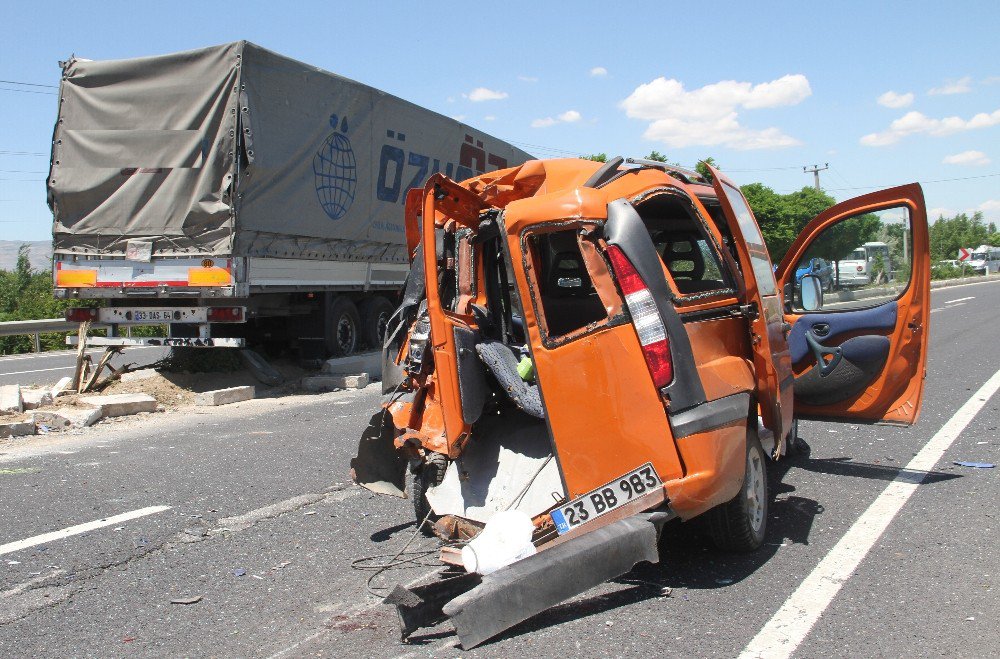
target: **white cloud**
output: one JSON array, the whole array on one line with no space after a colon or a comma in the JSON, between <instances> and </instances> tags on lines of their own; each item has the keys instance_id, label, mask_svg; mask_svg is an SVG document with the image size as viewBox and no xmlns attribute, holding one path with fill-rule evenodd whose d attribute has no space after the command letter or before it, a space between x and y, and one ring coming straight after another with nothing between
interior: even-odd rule
<instances>
[{"instance_id":1,"label":"white cloud","mask_svg":"<svg viewBox=\"0 0 1000 659\"><path fill-rule=\"evenodd\" d=\"M940 217L952 217L957 214L957 211L949 208L941 207L935 207L927 210L928 219L932 223Z\"/></svg>"},{"instance_id":2,"label":"white cloud","mask_svg":"<svg viewBox=\"0 0 1000 659\"><path fill-rule=\"evenodd\" d=\"M917 111L911 111L891 123L887 130L866 135L860 139L860 143L867 146L884 146L894 144L907 136L915 134L927 134L935 136L945 136L960 132L988 127L1000 124L1000 109L990 113L979 113L967 120L955 116L938 119L929 117Z\"/></svg>"},{"instance_id":3,"label":"white cloud","mask_svg":"<svg viewBox=\"0 0 1000 659\"><path fill-rule=\"evenodd\" d=\"M911 105L914 99L914 94L909 92L901 94L890 90L879 96L877 100L878 104L890 108L901 108Z\"/></svg>"},{"instance_id":4,"label":"white cloud","mask_svg":"<svg viewBox=\"0 0 1000 659\"><path fill-rule=\"evenodd\" d=\"M530 76L520 75L516 77L518 80L531 83L538 82L539 78L538 77Z\"/></svg>"},{"instance_id":5,"label":"white cloud","mask_svg":"<svg viewBox=\"0 0 1000 659\"><path fill-rule=\"evenodd\" d=\"M578 122L583 118L580 112L571 109L559 114L555 117L547 117L535 119L531 123L531 128L546 128L554 125L558 123L573 123Z\"/></svg>"},{"instance_id":6,"label":"white cloud","mask_svg":"<svg viewBox=\"0 0 1000 659\"><path fill-rule=\"evenodd\" d=\"M606 68L601 66L590 68L589 75L592 77L604 77L608 75L608 72Z\"/></svg>"},{"instance_id":7,"label":"white cloud","mask_svg":"<svg viewBox=\"0 0 1000 659\"><path fill-rule=\"evenodd\" d=\"M1000 213L1000 199L991 199L979 204L974 210L994 215Z\"/></svg>"},{"instance_id":8,"label":"white cloud","mask_svg":"<svg viewBox=\"0 0 1000 659\"><path fill-rule=\"evenodd\" d=\"M496 120L496 116L494 115L486 115L484 118L485 121L494 121Z\"/></svg>"},{"instance_id":9,"label":"white cloud","mask_svg":"<svg viewBox=\"0 0 1000 659\"><path fill-rule=\"evenodd\" d=\"M746 128L739 123L738 109L757 109L796 105L812 94L808 79L801 74L787 75L772 81L754 85L748 82L722 81L688 92L679 80L660 77L638 87L620 105L629 117L651 122L643 135L645 139L660 141L674 148L701 145L709 146L720 145L742 150L779 148L801 144L798 140L785 134L779 128L754 129Z\"/></svg>"},{"instance_id":10,"label":"white cloud","mask_svg":"<svg viewBox=\"0 0 1000 659\"><path fill-rule=\"evenodd\" d=\"M467 94L463 94L464 97L474 102L479 102L505 99L510 95L506 92L493 90L483 87L477 87Z\"/></svg>"},{"instance_id":11,"label":"white cloud","mask_svg":"<svg viewBox=\"0 0 1000 659\"><path fill-rule=\"evenodd\" d=\"M944 85L930 89L927 94L934 95L948 95L966 93L971 91L971 76L966 76L956 80L947 80Z\"/></svg>"},{"instance_id":12,"label":"white cloud","mask_svg":"<svg viewBox=\"0 0 1000 659\"><path fill-rule=\"evenodd\" d=\"M975 150L969 150L959 153L946 156L943 160L944 164L983 166L990 164L991 160L985 153Z\"/></svg>"}]
</instances>

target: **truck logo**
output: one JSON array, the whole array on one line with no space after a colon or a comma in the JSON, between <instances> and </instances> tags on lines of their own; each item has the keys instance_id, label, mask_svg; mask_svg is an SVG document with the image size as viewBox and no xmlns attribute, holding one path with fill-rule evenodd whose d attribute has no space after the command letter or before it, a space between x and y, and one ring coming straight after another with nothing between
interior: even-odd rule
<instances>
[{"instance_id":1,"label":"truck logo","mask_svg":"<svg viewBox=\"0 0 1000 659\"><path fill-rule=\"evenodd\" d=\"M357 183L357 171L355 154L347 135L348 125L346 116L338 123L338 115L332 114L329 121L335 132L329 135L314 157L313 166L316 193L320 204L327 216L334 220L339 220L346 215L354 200Z\"/></svg>"}]
</instances>

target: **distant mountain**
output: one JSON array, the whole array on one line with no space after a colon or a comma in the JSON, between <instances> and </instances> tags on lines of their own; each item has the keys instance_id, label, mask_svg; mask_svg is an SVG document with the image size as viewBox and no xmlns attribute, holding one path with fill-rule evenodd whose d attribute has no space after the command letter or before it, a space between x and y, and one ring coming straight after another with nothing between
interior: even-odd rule
<instances>
[{"instance_id":1,"label":"distant mountain","mask_svg":"<svg viewBox=\"0 0 1000 659\"><path fill-rule=\"evenodd\" d=\"M29 259L32 269L45 271L51 268L52 248L51 241L18 241L0 240L0 270L12 270L16 267L18 251L22 244L27 244L29 248Z\"/></svg>"}]
</instances>

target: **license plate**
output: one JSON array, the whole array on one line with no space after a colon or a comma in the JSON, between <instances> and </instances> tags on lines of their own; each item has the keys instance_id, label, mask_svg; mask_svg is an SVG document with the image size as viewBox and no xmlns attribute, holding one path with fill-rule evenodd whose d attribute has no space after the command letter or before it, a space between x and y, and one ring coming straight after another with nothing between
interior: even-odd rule
<instances>
[{"instance_id":1,"label":"license plate","mask_svg":"<svg viewBox=\"0 0 1000 659\"><path fill-rule=\"evenodd\" d=\"M157 309L145 310L136 309L132 311L132 321L155 322L168 322L173 319L173 310L167 309L155 310Z\"/></svg>"},{"instance_id":2,"label":"license plate","mask_svg":"<svg viewBox=\"0 0 1000 659\"><path fill-rule=\"evenodd\" d=\"M557 530L560 535L591 521L621 506L662 486L662 482L656 473L651 463L647 463L614 480L571 501L550 513Z\"/></svg>"}]
</instances>

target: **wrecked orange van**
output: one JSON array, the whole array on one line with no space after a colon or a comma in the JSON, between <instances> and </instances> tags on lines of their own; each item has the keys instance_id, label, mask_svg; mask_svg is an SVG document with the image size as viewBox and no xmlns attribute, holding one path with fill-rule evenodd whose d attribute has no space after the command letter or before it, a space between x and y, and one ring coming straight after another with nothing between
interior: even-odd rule
<instances>
[{"instance_id":1,"label":"wrecked orange van","mask_svg":"<svg viewBox=\"0 0 1000 659\"><path fill-rule=\"evenodd\" d=\"M476 572L459 591L451 580L445 592L398 588L388 600L397 605L406 631L444 614L453 620L464 647L471 647L542 610L656 557L656 540L665 521L706 516L713 540L722 548L748 552L762 545L767 521L767 462L796 449L796 418L913 424L919 415L927 347L929 258L926 212L919 184L905 185L841 202L810 221L775 268L755 219L739 188L715 168L709 178L664 163L617 158L605 164L578 159L534 161L458 183L438 174L406 198L406 233L412 265L403 298L385 333L383 387L387 400L363 438L351 470L356 482L376 492L404 496L407 470L417 521L444 537L468 541L515 514L530 520L526 544L488 570L469 568L486 560L484 550L442 557ZM896 242L905 254L880 285L859 289L827 283L795 272L817 257L834 264L872 236Z\"/></svg>"}]
</instances>

